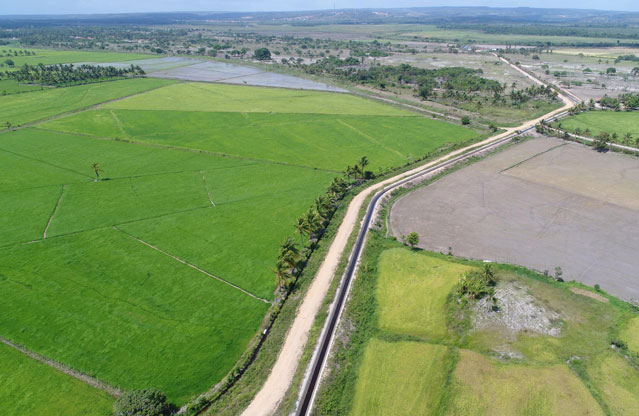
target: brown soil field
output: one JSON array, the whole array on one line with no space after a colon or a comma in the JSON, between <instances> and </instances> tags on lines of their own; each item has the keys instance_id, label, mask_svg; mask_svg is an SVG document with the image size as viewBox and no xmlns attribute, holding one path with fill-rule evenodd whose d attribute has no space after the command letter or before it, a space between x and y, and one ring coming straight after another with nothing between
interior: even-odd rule
<instances>
[{"instance_id":1,"label":"brown soil field","mask_svg":"<svg viewBox=\"0 0 639 416\"><path fill-rule=\"evenodd\" d=\"M453 255L522 265L540 271L549 270L551 274L557 266L562 267L564 280L576 280L589 285L600 284L603 290L627 300L639 300L639 216L639 159L616 153L598 153L585 146L544 137L531 139L446 176L428 186L422 187L400 198L392 207L390 221L393 232L397 237L416 231L420 236L420 247L430 250L446 252L451 246Z\"/></svg>"}]
</instances>

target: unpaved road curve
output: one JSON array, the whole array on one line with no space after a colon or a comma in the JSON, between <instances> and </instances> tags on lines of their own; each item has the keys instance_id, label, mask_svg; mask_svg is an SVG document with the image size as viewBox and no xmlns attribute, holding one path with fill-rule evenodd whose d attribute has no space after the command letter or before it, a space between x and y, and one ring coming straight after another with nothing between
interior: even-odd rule
<instances>
[{"instance_id":1,"label":"unpaved road curve","mask_svg":"<svg viewBox=\"0 0 639 416\"><path fill-rule=\"evenodd\" d=\"M349 238L358 223L357 218L365 199L378 190L386 186L439 164L447 159L467 152L473 149L499 140L518 131L524 130L534 126L543 120L566 111L575 104L561 93L559 96L565 104L563 107L536 119L527 122L518 127L508 129L503 133L467 147L452 152L440 158L386 180L370 186L355 196L349 205L345 216L329 249L325 258L307 292L304 299L297 312L296 317L287 335L282 348L274 366L264 385L244 412L242 416L259 416L272 414L281 402L292 381L305 346L308 340L310 330L326 295ZM507 63L517 69L514 65Z\"/></svg>"}]
</instances>

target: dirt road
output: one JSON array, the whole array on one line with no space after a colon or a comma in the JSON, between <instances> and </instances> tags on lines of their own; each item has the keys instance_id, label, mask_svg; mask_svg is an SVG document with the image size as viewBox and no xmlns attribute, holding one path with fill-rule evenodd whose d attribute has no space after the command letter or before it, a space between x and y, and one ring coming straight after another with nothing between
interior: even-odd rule
<instances>
[{"instance_id":1,"label":"dirt road","mask_svg":"<svg viewBox=\"0 0 639 416\"><path fill-rule=\"evenodd\" d=\"M534 126L542 120L564 112L573 106L573 102L560 93L560 97L565 104L563 107L536 119L527 122L517 127L508 129L503 133L467 147L455 151L438 159L369 187L355 196L349 205L346 214L333 242L308 291L298 311L295 319L286 337L283 347L271 372L265 383L243 414L245 416L257 416L273 414L282 400L292 381L299 361L307 341L311 327L326 295L340 260L344 252L349 237L358 223L358 214L366 198L381 188L414 174L434 166L450 158L467 152L477 147L497 141L517 131L521 131ZM517 67L507 63L517 69Z\"/></svg>"}]
</instances>

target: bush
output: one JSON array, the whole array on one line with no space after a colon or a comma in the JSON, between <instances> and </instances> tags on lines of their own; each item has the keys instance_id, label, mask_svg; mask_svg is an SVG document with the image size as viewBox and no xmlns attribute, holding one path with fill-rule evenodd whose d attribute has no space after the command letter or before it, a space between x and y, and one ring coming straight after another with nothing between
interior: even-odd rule
<instances>
[{"instance_id":1,"label":"bush","mask_svg":"<svg viewBox=\"0 0 639 416\"><path fill-rule=\"evenodd\" d=\"M461 120L462 124L465 125L469 125L470 123L470 118L467 116L463 116Z\"/></svg>"},{"instance_id":2,"label":"bush","mask_svg":"<svg viewBox=\"0 0 639 416\"><path fill-rule=\"evenodd\" d=\"M271 60L271 53L269 49L265 48L259 48L254 51L254 58L261 61Z\"/></svg>"},{"instance_id":3,"label":"bush","mask_svg":"<svg viewBox=\"0 0 639 416\"><path fill-rule=\"evenodd\" d=\"M167 403L165 394L155 389L147 389L143 390L135 390L124 393L115 403L113 416L164 416L173 414L177 410L174 405Z\"/></svg>"},{"instance_id":4,"label":"bush","mask_svg":"<svg viewBox=\"0 0 639 416\"><path fill-rule=\"evenodd\" d=\"M417 245L419 244L419 237L418 233L414 232L412 232L406 236L405 241L408 244L413 248Z\"/></svg>"}]
</instances>

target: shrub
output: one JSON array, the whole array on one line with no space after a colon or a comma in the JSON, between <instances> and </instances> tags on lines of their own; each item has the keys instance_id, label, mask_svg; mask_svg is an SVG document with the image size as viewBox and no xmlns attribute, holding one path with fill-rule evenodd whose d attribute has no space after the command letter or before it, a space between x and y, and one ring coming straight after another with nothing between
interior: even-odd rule
<instances>
[{"instance_id":1,"label":"shrub","mask_svg":"<svg viewBox=\"0 0 639 416\"><path fill-rule=\"evenodd\" d=\"M124 393L115 403L113 416L164 416L173 414L176 410L175 406L166 402L166 395L158 390L152 389L146 389L144 390L135 390Z\"/></svg>"},{"instance_id":2,"label":"shrub","mask_svg":"<svg viewBox=\"0 0 639 416\"><path fill-rule=\"evenodd\" d=\"M469 125L470 123L470 118L467 116L463 116L461 120L462 124L465 125Z\"/></svg>"},{"instance_id":3,"label":"shrub","mask_svg":"<svg viewBox=\"0 0 639 416\"><path fill-rule=\"evenodd\" d=\"M271 53L269 49L265 48L259 48L254 51L254 58L261 61L270 60L271 58Z\"/></svg>"}]
</instances>

